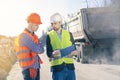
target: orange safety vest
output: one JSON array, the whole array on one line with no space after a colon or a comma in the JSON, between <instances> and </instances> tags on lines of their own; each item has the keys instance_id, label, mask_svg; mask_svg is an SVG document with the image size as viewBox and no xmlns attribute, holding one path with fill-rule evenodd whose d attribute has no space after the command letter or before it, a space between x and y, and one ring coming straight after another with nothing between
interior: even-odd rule
<instances>
[{"instance_id":1,"label":"orange safety vest","mask_svg":"<svg viewBox=\"0 0 120 80\"><path fill-rule=\"evenodd\" d=\"M37 35L32 36L32 34L25 30L24 31L21 35L16 38L15 42L16 46L17 58L18 58L20 67L25 68L23 67L27 67L33 65L35 61L35 57L39 55L38 54L34 52L33 52L26 46L20 46L19 44L19 40L22 35L23 34L27 34L32 40L33 41L37 44L38 44L38 39ZM42 61L43 60L39 59L39 62L42 63Z\"/></svg>"}]
</instances>

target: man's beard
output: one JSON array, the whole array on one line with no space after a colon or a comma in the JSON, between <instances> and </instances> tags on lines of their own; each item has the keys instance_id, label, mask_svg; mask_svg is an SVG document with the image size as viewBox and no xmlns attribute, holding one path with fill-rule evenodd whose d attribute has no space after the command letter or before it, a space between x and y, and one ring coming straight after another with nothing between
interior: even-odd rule
<instances>
[{"instance_id":1,"label":"man's beard","mask_svg":"<svg viewBox=\"0 0 120 80\"><path fill-rule=\"evenodd\" d=\"M52 28L56 31L57 31L61 28Z\"/></svg>"}]
</instances>

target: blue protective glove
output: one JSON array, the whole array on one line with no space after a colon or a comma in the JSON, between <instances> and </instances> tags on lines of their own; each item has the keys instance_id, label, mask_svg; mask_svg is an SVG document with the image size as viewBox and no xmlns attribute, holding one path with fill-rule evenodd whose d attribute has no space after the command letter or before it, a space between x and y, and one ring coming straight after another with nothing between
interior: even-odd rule
<instances>
[{"instance_id":1,"label":"blue protective glove","mask_svg":"<svg viewBox=\"0 0 120 80\"><path fill-rule=\"evenodd\" d=\"M40 41L38 45L39 47L39 52L42 53L44 52L44 48L41 42Z\"/></svg>"}]
</instances>

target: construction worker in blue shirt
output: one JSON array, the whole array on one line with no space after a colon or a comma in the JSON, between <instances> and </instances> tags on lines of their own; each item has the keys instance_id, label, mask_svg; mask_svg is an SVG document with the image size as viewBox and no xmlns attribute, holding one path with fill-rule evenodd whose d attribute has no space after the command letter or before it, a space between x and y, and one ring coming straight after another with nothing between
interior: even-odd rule
<instances>
[{"instance_id":1,"label":"construction worker in blue shirt","mask_svg":"<svg viewBox=\"0 0 120 80\"><path fill-rule=\"evenodd\" d=\"M20 67L22 68L22 72L24 80L40 80L40 72L39 67L40 69L40 63L41 59L38 54L40 54L44 52L44 49L37 36L34 32L38 30L39 25L42 24L40 17L37 13L32 13L27 17L28 27L15 39L16 49L17 55Z\"/></svg>"},{"instance_id":2,"label":"construction worker in blue shirt","mask_svg":"<svg viewBox=\"0 0 120 80\"><path fill-rule=\"evenodd\" d=\"M73 37L71 33L72 32L70 32L66 30L62 29L61 24L62 26L62 16L58 13L56 13L52 15L50 19L51 23L51 25L53 29L52 31L48 32L48 34L46 38L46 44L47 56L48 56L50 60L50 64L52 73L52 80L76 80L75 72L74 61L73 56L76 56L78 54L75 46Z\"/></svg>"}]
</instances>

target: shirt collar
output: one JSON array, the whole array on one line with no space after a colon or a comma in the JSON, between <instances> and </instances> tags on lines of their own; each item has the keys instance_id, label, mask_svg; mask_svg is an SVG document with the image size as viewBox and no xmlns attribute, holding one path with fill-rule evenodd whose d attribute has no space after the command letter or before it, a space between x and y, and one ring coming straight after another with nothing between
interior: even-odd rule
<instances>
[{"instance_id":1,"label":"shirt collar","mask_svg":"<svg viewBox=\"0 0 120 80\"><path fill-rule=\"evenodd\" d=\"M25 30L32 34L33 36L34 34L34 32L31 32L29 29L25 28Z\"/></svg>"}]
</instances>

